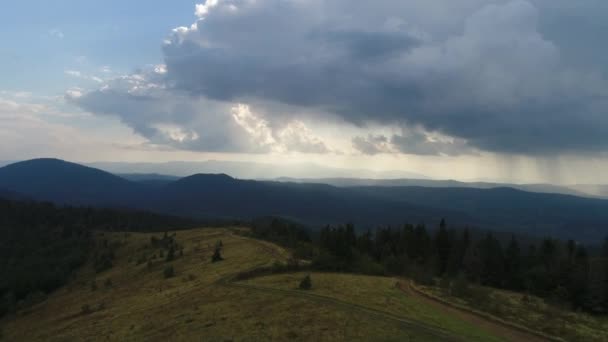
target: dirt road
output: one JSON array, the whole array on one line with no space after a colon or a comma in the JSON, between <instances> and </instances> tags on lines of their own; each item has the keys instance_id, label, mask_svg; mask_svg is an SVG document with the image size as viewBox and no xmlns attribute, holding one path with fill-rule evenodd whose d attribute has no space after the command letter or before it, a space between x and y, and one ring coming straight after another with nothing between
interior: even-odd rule
<instances>
[{"instance_id":1,"label":"dirt road","mask_svg":"<svg viewBox=\"0 0 608 342\"><path fill-rule=\"evenodd\" d=\"M428 297L421 294L411 287L409 281L400 281L398 284L399 289L407 296L411 296L424 303L455 316L461 319L469 322L490 332L495 335L508 341L529 341L533 342L540 341L551 341L537 335L489 319L471 312L448 305L442 302Z\"/></svg>"}]
</instances>

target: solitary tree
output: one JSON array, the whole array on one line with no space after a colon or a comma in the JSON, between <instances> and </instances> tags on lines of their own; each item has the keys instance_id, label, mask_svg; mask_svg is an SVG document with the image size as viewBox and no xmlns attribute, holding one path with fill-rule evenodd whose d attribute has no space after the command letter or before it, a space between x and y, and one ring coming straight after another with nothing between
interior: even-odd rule
<instances>
[{"instance_id":1,"label":"solitary tree","mask_svg":"<svg viewBox=\"0 0 608 342\"><path fill-rule=\"evenodd\" d=\"M222 248L216 247L213 255L212 256L212 260L211 258L212 263L218 262L223 260L222 256L221 255L221 249Z\"/></svg>"},{"instance_id":2,"label":"solitary tree","mask_svg":"<svg viewBox=\"0 0 608 342\"><path fill-rule=\"evenodd\" d=\"M311 278L310 275L306 275L301 281L299 285L299 288L303 290L310 290L312 286Z\"/></svg>"}]
</instances>

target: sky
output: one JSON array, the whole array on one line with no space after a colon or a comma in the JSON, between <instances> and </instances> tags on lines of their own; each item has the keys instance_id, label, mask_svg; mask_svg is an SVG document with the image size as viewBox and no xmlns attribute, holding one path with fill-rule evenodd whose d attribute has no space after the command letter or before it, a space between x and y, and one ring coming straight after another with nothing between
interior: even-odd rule
<instances>
[{"instance_id":1,"label":"sky","mask_svg":"<svg viewBox=\"0 0 608 342\"><path fill-rule=\"evenodd\" d=\"M424 0L390 1L303 0L95 1L84 0L20 1L6 0L0 15L0 160L20 160L37 157L56 157L78 162L110 161L231 160L284 164L308 163L353 169L403 170L445 179L561 183L608 183L608 44L608 3L604 0Z\"/></svg>"}]
</instances>

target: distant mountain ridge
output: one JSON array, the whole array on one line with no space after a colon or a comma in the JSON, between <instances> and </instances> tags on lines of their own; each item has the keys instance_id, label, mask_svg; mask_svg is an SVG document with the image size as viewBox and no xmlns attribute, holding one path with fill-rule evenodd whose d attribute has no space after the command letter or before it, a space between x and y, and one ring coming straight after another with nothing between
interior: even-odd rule
<instances>
[{"instance_id":1,"label":"distant mountain ridge","mask_svg":"<svg viewBox=\"0 0 608 342\"><path fill-rule=\"evenodd\" d=\"M608 198L608 185L602 184L575 184L573 185L569 185L569 187L576 190L580 192L586 193L586 194L601 198Z\"/></svg>"},{"instance_id":2,"label":"distant mountain ridge","mask_svg":"<svg viewBox=\"0 0 608 342\"><path fill-rule=\"evenodd\" d=\"M180 177L176 176L160 174L153 173L145 174L140 174L134 173L136 174L116 174L119 176L130 181L152 186L163 186L180 179Z\"/></svg>"},{"instance_id":3,"label":"distant mountain ridge","mask_svg":"<svg viewBox=\"0 0 608 342\"><path fill-rule=\"evenodd\" d=\"M0 168L0 189L29 198L65 204L132 208L150 210L160 213L203 218L227 218L250 219L263 216L281 216L316 227L324 225L352 222L362 229L388 224L395 225L424 222L434 227L444 216L452 226L470 226L542 236L551 236L588 241L596 241L608 235L608 201L569 195L527 192L511 188L495 188L400 186L389 185L337 187L333 185L270 181L238 180L225 174L198 174L174 180L165 178L154 179L134 177L140 181L133 181L96 169L55 159L37 159L13 164Z\"/></svg>"},{"instance_id":4,"label":"distant mountain ridge","mask_svg":"<svg viewBox=\"0 0 608 342\"><path fill-rule=\"evenodd\" d=\"M184 161L162 162L156 163L136 162L132 163L124 162L98 162L87 165L117 174L152 174L157 173L182 177L200 173L209 173L214 174L225 173L239 179L272 179L288 175L296 177L347 177L354 174L364 178L409 178L428 179L424 175L412 172L402 171L377 171L362 169L344 169L324 166L311 163L303 163L280 165L254 162L207 160L198 162Z\"/></svg>"},{"instance_id":5,"label":"distant mountain ridge","mask_svg":"<svg viewBox=\"0 0 608 342\"><path fill-rule=\"evenodd\" d=\"M61 203L84 205L130 205L145 191L145 187L104 171L57 159L47 159L43 158L14 163L0 168L0 187L36 199Z\"/></svg>"},{"instance_id":6,"label":"distant mountain ridge","mask_svg":"<svg viewBox=\"0 0 608 342\"><path fill-rule=\"evenodd\" d=\"M584 197L602 197L600 196L593 196L589 193L577 190L570 187L547 184L515 184L487 182L464 182L453 180L412 179L408 178L382 179L344 178L300 178L280 177L275 180L285 182L310 183L317 183L328 184L340 187L375 186L391 187L400 186L415 186L439 188L467 188L488 189L504 187L509 187L523 191L545 193L566 194Z\"/></svg>"},{"instance_id":7,"label":"distant mountain ridge","mask_svg":"<svg viewBox=\"0 0 608 342\"><path fill-rule=\"evenodd\" d=\"M161 174L153 173L134 173L132 174L115 174L118 176L128 180L137 182L160 181L165 181L169 182L172 181L176 181L182 177L177 176Z\"/></svg>"}]
</instances>

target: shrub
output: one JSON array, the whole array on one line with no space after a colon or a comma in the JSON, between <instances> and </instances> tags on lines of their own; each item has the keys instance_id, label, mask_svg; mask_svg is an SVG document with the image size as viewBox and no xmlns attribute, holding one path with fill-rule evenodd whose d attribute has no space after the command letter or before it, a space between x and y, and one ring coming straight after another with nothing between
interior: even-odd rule
<instances>
[{"instance_id":1,"label":"shrub","mask_svg":"<svg viewBox=\"0 0 608 342\"><path fill-rule=\"evenodd\" d=\"M0 316L1 316L6 313L11 313L15 311L16 310L16 306L17 300L15 295L11 292L5 294L1 299L0 297Z\"/></svg>"},{"instance_id":2,"label":"shrub","mask_svg":"<svg viewBox=\"0 0 608 342\"><path fill-rule=\"evenodd\" d=\"M32 292L28 293L26 297L18 302L17 305L17 309L22 309L30 307L42 302L46 300L47 296L44 292L40 291L34 291L36 292Z\"/></svg>"},{"instance_id":3,"label":"shrub","mask_svg":"<svg viewBox=\"0 0 608 342\"><path fill-rule=\"evenodd\" d=\"M310 290L312 286L312 283L310 275L306 275L301 281L299 285L299 288L303 290Z\"/></svg>"},{"instance_id":4,"label":"shrub","mask_svg":"<svg viewBox=\"0 0 608 342\"><path fill-rule=\"evenodd\" d=\"M92 311L89 305L88 304L84 304L83 306L82 304L81 310L81 314L88 314L92 313Z\"/></svg>"},{"instance_id":5,"label":"shrub","mask_svg":"<svg viewBox=\"0 0 608 342\"><path fill-rule=\"evenodd\" d=\"M113 267L112 261L114 257L113 253L111 252L104 252L96 257L94 261L94 268L96 273L99 273L111 268Z\"/></svg>"},{"instance_id":6,"label":"shrub","mask_svg":"<svg viewBox=\"0 0 608 342\"><path fill-rule=\"evenodd\" d=\"M166 262L170 262L174 260L175 255L175 251L173 246L171 246L168 252L165 260Z\"/></svg>"},{"instance_id":7,"label":"shrub","mask_svg":"<svg viewBox=\"0 0 608 342\"><path fill-rule=\"evenodd\" d=\"M138 259L137 258L136 265L140 265L146 262L146 260L147 260L145 255L141 255Z\"/></svg>"},{"instance_id":8,"label":"shrub","mask_svg":"<svg viewBox=\"0 0 608 342\"><path fill-rule=\"evenodd\" d=\"M412 278L417 284L425 286L431 286L435 285L435 282L432 274L429 270L422 267L417 267L412 273Z\"/></svg>"},{"instance_id":9,"label":"shrub","mask_svg":"<svg viewBox=\"0 0 608 342\"><path fill-rule=\"evenodd\" d=\"M281 273L286 271L288 266L278 261L275 261L272 266L271 272L274 273Z\"/></svg>"},{"instance_id":10,"label":"shrub","mask_svg":"<svg viewBox=\"0 0 608 342\"><path fill-rule=\"evenodd\" d=\"M439 287L446 290L450 290L451 282L450 278L447 275L442 277L439 280Z\"/></svg>"},{"instance_id":11,"label":"shrub","mask_svg":"<svg viewBox=\"0 0 608 342\"><path fill-rule=\"evenodd\" d=\"M218 247L216 247L213 255L212 256L212 260L211 258L212 263L218 262L224 260L221 255L220 248Z\"/></svg>"},{"instance_id":12,"label":"shrub","mask_svg":"<svg viewBox=\"0 0 608 342\"><path fill-rule=\"evenodd\" d=\"M469 292L470 292L471 303L472 303L483 309L487 309L489 304L491 303L491 289L480 286L475 286L470 288Z\"/></svg>"},{"instance_id":13,"label":"shrub","mask_svg":"<svg viewBox=\"0 0 608 342\"><path fill-rule=\"evenodd\" d=\"M172 265L170 265L164 268L163 274L165 279L169 278L174 277L175 273L174 269Z\"/></svg>"},{"instance_id":14,"label":"shrub","mask_svg":"<svg viewBox=\"0 0 608 342\"><path fill-rule=\"evenodd\" d=\"M569 291L563 286L560 285L552 292L549 298L547 298L547 301L552 304L560 306L564 306L568 301L570 297Z\"/></svg>"},{"instance_id":15,"label":"shrub","mask_svg":"<svg viewBox=\"0 0 608 342\"><path fill-rule=\"evenodd\" d=\"M300 262L293 254L287 261L287 267L290 269L297 270L300 266Z\"/></svg>"},{"instance_id":16,"label":"shrub","mask_svg":"<svg viewBox=\"0 0 608 342\"><path fill-rule=\"evenodd\" d=\"M469 285L465 275L461 273L456 278L452 283L450 289L451 294L457 297L459 297L464 298L469 296L470 294Z\"/></svg>"}]
</instances>

